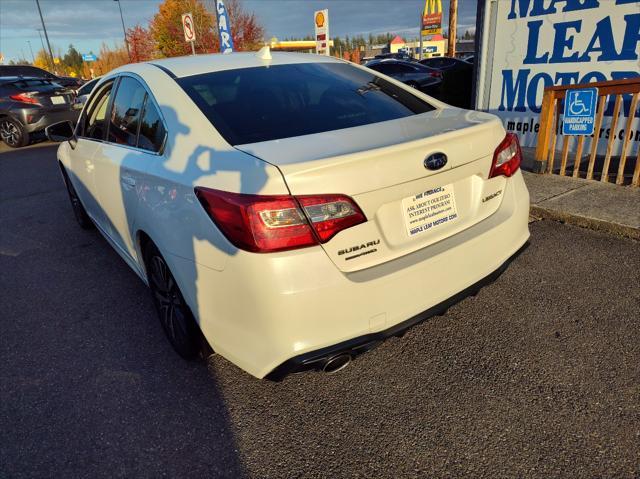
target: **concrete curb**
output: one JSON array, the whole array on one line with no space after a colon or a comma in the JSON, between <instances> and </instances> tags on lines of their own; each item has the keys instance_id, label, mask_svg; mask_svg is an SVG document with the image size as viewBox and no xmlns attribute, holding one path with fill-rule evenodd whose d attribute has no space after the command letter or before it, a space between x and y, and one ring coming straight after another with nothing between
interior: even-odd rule
<instances>
[{"instance_id":1,"label":"concrete curb","mask_svg":"<svg viewBox=\"0 0 640 479\"><path fill-rule=\"evenodd\" d=\"M539 205L532 204L530 207L530 215L536 218L552 220L593 230L630 238L636 240L640 240L640 229L630 226L602 220L565 212L560 210L547 208Z\"/></svg>"}]
</instances>

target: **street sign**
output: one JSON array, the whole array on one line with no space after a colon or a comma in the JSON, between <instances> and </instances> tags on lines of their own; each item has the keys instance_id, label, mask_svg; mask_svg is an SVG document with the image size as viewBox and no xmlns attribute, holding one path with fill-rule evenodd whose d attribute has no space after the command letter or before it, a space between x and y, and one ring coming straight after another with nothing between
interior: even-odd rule
<instances>
[{"instance_id":1,"label":"street sign","mask_svg":"<svg viewBox=\"0 0 640 479\"><path fill-rule=\"evenodd\" d=\"M425 35L442 34L442 4L441 0L425 0L425 6L423 12L421 24L421 35Z\"/></svg>"},{"instance_id":2,"label":"street sign","mask_svg":"<svg viewBox=\"0 0 640 479\"><path fill-rule=\"evenodd\" d=\"M598 88L586 88L584 89L573 89L567 90L565 99L563 125L563 135L590 135L594 133L594 128L596 112L596 107L598 92Z\"/></svg>"},{"instance_id":3,"label":"street sign","mask_svg":"<svg viewBox=\"0 0 640 479\"><path fill-rule=\"evenodd\" d=\"M314 12L315 33L316 45L316 53L319 54L330 55L329 40L329 22L328 9L327 9Z\"/></svg>"},{"instance_id":4,"label":"street sign","mask_svg":"<svg viewBox=\"0 0 640 479\"><path fill-rule=\"evenodd\" d=\"M93 62L97 60L97 59L96 55L92 54L82 54L82 58L84 62Z\"/></svg>"},{"instance_id":5,"label":"street sign","mask_svg":"<svg viewBox=\"0 0 640 479\"><path fill-rule=\"evenodd\" d=\"M184 33L184 37L186 42L195 42L196 36L195 31L192 14L190 13L186 13L182 15L182 22Z\"/></svg>"},{"instance_id":6,"label":"street sign","mask_svg":"<svg viewBox=\"0 0 640 479\"><path fill-rule=\"evenodd\" d=\"M225 54L233 52L233 40L231 32L230 24L226 9L223 0L216 0L216 10L219 34L220 48L221 53Z\"/></svg>"}]
</instances>

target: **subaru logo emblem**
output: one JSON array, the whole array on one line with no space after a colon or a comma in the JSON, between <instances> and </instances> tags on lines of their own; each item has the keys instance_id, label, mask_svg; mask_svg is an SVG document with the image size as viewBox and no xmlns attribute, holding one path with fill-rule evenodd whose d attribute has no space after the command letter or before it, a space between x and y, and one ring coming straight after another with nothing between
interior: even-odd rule
<instances>
[{"instance_id":1,"label":"subaru logo emblem","mask_svg":"<svg viewBox=\"0 0 640 479\"><path fill-rule=\"evenodd\" d=\"M447 156L443 153L439 152L430 155L426 157L423 164L426 169L433 170L438 170L442 168L446 165L447 161Z\"/></svg>"}]
</instances>

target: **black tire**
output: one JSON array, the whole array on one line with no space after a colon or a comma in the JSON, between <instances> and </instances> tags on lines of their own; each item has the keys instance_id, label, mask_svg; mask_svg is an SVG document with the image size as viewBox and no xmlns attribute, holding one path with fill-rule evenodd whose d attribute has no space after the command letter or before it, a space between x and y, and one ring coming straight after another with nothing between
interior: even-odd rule
<instances>
[{"instance_id":1,"label":"black tire","mask_svg":"<svg viewBox=\"0 0 640 479\"><path fill-rule=\"evenodd\" d=\"M0 118L0 139L8 146L12 148L19 148L25 146L29 143L29 133L26 131L21 123L8 117Z\"/></svg>"},{"instance_id":2,"label":"black tire","mask_svg":"<svg viewBox=\"0 0 640 479\"><path fill-rule=\"evenodd\" d=\"M65 169L61 166L64 181L68 194L74 215L79 225L82 229L88 230L94 228L94 224L88 215L77 194L69 178Z\"/></svg>"},{"instance_id":3,"label":"black tire","mask_svg":"<svg viewBox=\"0 0 640 479\"><path fill-rule=\"evenodd\" d=\"M144 248L144 258L150 290L160 321L167 338L177 353L184 359L191 360L208 356L212 352L198 326L193 315L182 294L167 264L155 245L149 241Z\"/></svg>"}]
</instances>

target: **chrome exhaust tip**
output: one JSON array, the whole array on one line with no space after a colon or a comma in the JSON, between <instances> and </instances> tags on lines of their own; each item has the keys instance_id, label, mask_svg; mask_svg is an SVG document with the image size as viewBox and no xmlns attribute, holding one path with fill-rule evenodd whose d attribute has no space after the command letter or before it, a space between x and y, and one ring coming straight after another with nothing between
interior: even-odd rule
<instances>
[{"instance_id":1,"label":"chrome exhaust tip","mask_svg":"<svg viewBox=\"0 0 640 479\"><path fill-rule=\"evenodd\" d=\"M346 353L341 353L343 354L338 354L326 360L323 365L322 371L328 374L335 373L345 368L350 363L352 358L350 354Z\"/></svg>"}]
</instances>

